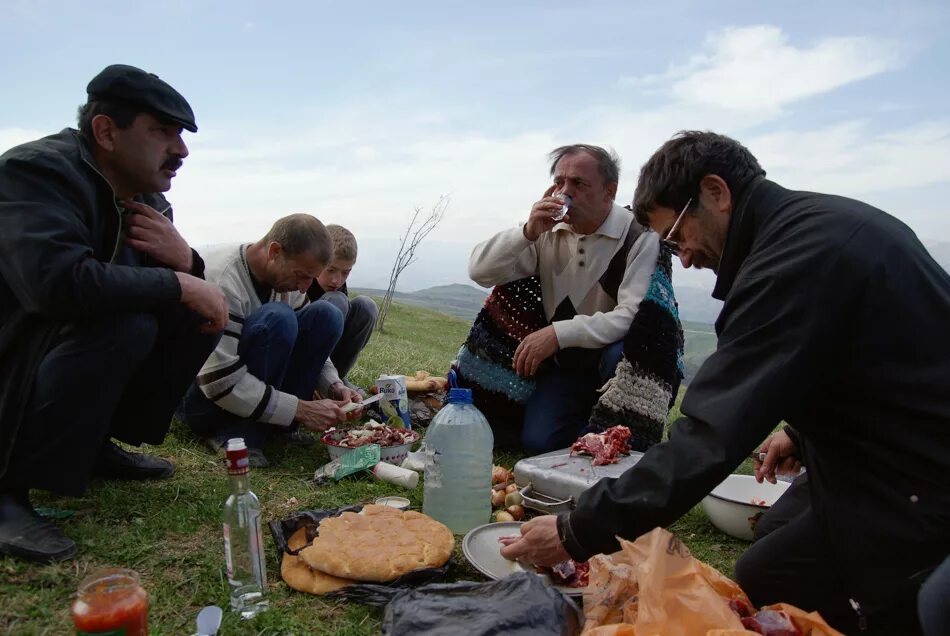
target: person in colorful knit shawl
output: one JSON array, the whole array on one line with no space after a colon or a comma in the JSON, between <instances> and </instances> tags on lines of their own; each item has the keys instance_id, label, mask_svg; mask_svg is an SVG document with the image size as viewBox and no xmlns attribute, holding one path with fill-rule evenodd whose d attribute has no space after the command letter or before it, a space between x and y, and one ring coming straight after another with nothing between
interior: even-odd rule
<instances>
[{"instance_id":1,"label":"person in colorful knit shawl","mask_svg":"<svg viewBox=\"0 0 950 636\"><path fill-rule=\"evenodd\" d=\"M631 445L641 451L660 440L667 414L681 379L682 335L670 281L670 254L662 250L657 236L636 222L631 212L615 203L620 160L611 152L596 146L577 144L557 148L550 153L552 183L532 207L525 224L501 232L474 247L469 264L470 277L482 286L496 286L479 315L457 357L460 383L475 389L475 403L485 412L495 431L496 446L520 447L533 455L569 446L586 427L596 431L617 424L625 424L632 430Z\"/></svg>"}]
</instances>

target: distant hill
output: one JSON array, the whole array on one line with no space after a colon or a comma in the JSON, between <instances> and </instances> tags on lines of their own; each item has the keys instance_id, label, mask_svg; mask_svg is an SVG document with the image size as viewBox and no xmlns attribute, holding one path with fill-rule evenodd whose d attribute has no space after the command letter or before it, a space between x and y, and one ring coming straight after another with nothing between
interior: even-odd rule
<instances>
[{"instance_id":1,"label":"distant hill","mask_svg":"<svg viewBox=\"0 0 950 636\"><path fill-rule=\"evenodd\" d=\"M424 307L466 320L473 320L487 297L487 291L468 285L460 284L451 284L432 287L413 292L395 292L394 299L400 302ZM355 288L351 291L368 295L381 296L385 295L385 290L369 288Z\"/></svg>"},{"instance_id":2,"label":"distant hill","mask_svg":"<svg viewBox=\"0 0 950 636\"><path fill-rule=\"evenodd\" d=\"M707 325L713 325L722 307L722 302L713 298L711 289L697 287L676 285L674 288L680 316L682 320L703 323Z\"/></svg>"}]
</instances>

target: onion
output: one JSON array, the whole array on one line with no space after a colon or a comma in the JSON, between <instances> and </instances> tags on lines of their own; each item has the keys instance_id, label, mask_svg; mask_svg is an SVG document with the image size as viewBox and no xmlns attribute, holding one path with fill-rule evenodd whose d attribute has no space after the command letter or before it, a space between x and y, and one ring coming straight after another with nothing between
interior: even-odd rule
<instances>
[{"instance_id":1,"label":"onion","mask_svg":"<svg viewBox=\"0 0 950 636\"><path fill-rule=\"evenodd\" d=\"M512 522L516 519L508 512L504 511L500 511L495 514L495 522Z\"/></svg>"},{"instance_id":2,"label":"onion","mask_svg":"<svg viewBox=\"0 0 950 636\"><path fill-rule=\"evenodd\" d=\"M503 467L496 465L492 467L491 480L492 484L504 483L510 479L509 471Z\"/></svg>"},{"instance_id":3,"label":"onion","mask_svg":"<svg viewBox=\"0 0 950 636\"><path fill-rule=\"evenodd\" d=\"M516 505L523 505L523 497L519 491L516 491L511 493L507 493L505 497L504 502L505 507Z\"/></svg>"},{"instance_id":4,"label":"onion","mask_svg":"<svg viewBox=\"0 0 950 636\"><path fill-rule=\"evenodd\" d=\"M491 502L492 508L503 508L506 503L506 494L502 489L497 491L493 491L491 495Z\"/></svg>"},{"instance_id":5,"label":"onion","mask_svg":"<svg viewBox=\"0 0 950 636\"><path fill-rule=\"evenodd\" d=\"M516 484L512 483L505 488L505 492L508 494L519 491L518 490L518 486Z\"/></svg>"},{"instance_id":6,"label":"onion","mask_svg":"<svg viewBox=\"0 0 950 636\"><path fill-rule=\"evenodd\" d=\"M512 505L505 510L512 516L514 520L519 521L523 519L525 514L524 508L520 505Z\"/></svg>"}]
</instances>

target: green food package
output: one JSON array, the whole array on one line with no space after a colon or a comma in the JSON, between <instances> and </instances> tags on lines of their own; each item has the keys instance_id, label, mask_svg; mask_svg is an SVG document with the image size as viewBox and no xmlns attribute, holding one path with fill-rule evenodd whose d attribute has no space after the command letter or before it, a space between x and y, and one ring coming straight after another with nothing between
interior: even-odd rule
<instances>
[{"instance_id":1,"label":"green food package","mask_svg":"<svg viewBox=\"0 0 950 636\"><path fill-rule=\"evenodd\" d=\"M384 424L392 428L406 428L404 421L390 401L384 399L379 401L379 406L383 413L388 418Z\"/></svg>"},{"instance_id":2,"label":"green food package","mask_svg":"<svg viewBox=\"0 0 950 636\"><path fill-rule=\"evenodd\" d=\"M314 475L314 480L318 483L323 483L331 478L338 481L347 476L365 470L372 469L380 460L380 448L378 444L367 444L353 449L317 469Z\"/></svg>"},{"instance_id":3,"label":"green food package","mask_svg":"<svg viewBox=\"0 0 950 636\"><path fill-rule=\"evenodd\" d=\"M365 470L373 468L380 460L380 446L377 444L369 444L364 446L358 447L344 454L336 460L339 464L332 474L333 478L337 481L349 475Z\"/></svg>"}]
</instances>

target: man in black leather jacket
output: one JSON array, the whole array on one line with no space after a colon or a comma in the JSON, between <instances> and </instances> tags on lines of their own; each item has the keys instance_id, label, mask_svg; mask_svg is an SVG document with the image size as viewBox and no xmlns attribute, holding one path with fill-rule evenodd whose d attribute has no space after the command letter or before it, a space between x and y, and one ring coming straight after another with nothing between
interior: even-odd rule
<instances>
[{"instance_id":1,"label":"man in black leather jacket","mask_svg":"<svg viewBox=\"0 0 950 636\"><path fill-rule=\"evenodd\" d=\"M757 606L781 601L818 612L835 627L848 633L862 629L907 634L918 631L914 601L920 583L950 552L950 290L950 278L906 225L876 208L844 197L788 190L766 179L755 157L736 141L714 133L684 132L663 145L642 168L633 208L639 219L659 233L687 266L711 268L718 276L713 296L725 301L717 322L718 346L690 384L667 442L657 445L619 479L604 479L582 495L572 513L534 520L522 527L522 539L503 549L504 555L544 563L617 550L617 537L632 540L655 527L668 525L690 509L738 466L783 419L796 428L799 446L787 450L807 463L811 504L800 515L753 544L736 564L736 579Z\"/></svg>"},{"instance_id":2,"label":"man in black leather jacket","mask_svg":"<svg viewBox=\"0 0 950 636\"><path fill-rule=\"evenodd\" d=\"M79 130L70 129L11 149L0 158L0 552L35 561L59 560L73 556L77 547L55 526L37 515L29 502L28 489L37 488L68 495L82 494L90 477L121 479L149 479L170 477L175 469L167 460L129 452L110 441L110 437L133 445L162 443L179 399L214 346L228 316L222 291L203 280L203 262L171 225L171 208L163 196L188 152L180 132L197 130L192 109L177 91L154 75L130 66L112 65L103 70L87 85L88 101L79 111Z\"/></svg>"}]
</instances>

